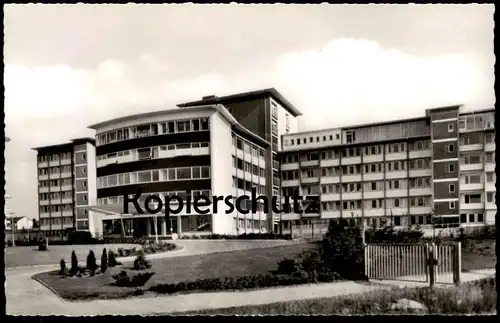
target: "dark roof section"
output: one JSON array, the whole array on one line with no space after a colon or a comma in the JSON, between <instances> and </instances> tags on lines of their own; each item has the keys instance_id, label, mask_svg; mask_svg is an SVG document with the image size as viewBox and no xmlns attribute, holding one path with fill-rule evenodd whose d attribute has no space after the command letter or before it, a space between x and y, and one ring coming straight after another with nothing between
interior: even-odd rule
<instances>
[{"instance_id":1,"label":"dark roof section","mask_svg":"<svg viewBox=\"0 0 500 323\"><path fill-rule=\"evenodd\" d=\"M66 152L74 151L73 150L74 145L79 144L87 143L88 142L94 145L95 145L95 139L86 137L84 138L80 138L72 139L71 142L70 142L54 145L39 147L32 148L32 150L38 151L39 154Z\"/></svg>"},{"instance_id":2,"label":"dark roof section","mask_svg":"<svg viewBox=\"0 0 500 323\"><path fill-rule=\"evenodd\" d=\"M187 107L191 107L200 105L219 104L227 104L240 102L253 99L266 97L270 96L274 99L281 105L290 113L295 117L303 115L302 113L286 99L274 88L265 89L242 93L219 97L214 95L206 96L201 100L178 104L177 106L181 108Z\"/></svg>"},{"instance_id":3,"label":"dark roof section","mask_svg":"<svg viewBox=\"0 0 500 323\"><path fill-rule=\"evenodd\" d=\"M362 124L343 127L340 128L340 129L345 130L355 129L376 126L381 126L394 124L403 123L415 122L418 121L429 120L429 118L427 117L415 117L417 118L412 118L398 119L389 121L385 121L372 123ZM338 127L333 129L339 129Z\"/></svg>"},{"instance_id":4,"label":"dark roof section","mask_svg":"<svg viewBox=\"0 0 500 323\"><path fill-rule=\"evenodd\" d=\"M456 110L463 106L464 105L458 104L457 105L453 105L449 106L440 107L429 109L426 110L426 116L430 117L431 114L434 113L444 112Z\"/></svg>"},{"instance_id":5,"label":"dark roof section","mask_svg":"<svg viewBox=\"0 0 500 323\"><path fill-rule=\"evenodd\" d=\"M495 113L495 108L492 108L488 109L484 109L476 110L465 112L459 114L460 116L473 115L477 114L488 113L492 112Z\"/></svg>"}]
</instances>

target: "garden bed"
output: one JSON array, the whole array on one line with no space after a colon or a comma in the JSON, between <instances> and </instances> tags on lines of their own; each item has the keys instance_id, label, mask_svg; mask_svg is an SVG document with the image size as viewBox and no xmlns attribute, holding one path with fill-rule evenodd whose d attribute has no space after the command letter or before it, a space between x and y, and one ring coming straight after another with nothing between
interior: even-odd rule
<instances>
[{"instance_id":1,"label":"garden bed","mask_svg":"<svg viewBox=\"0 0 500 323\"><path fill-rule=\"evenodd\" d=\"M287 257L293 257L305 250L309 250L316 247L310 244L295 244L291 245L216 253L211 254L160 259L154 259L150 261L152 267L144 271L134 271L129 264L108 269L105 273L94 276L87 275L80 278L61 278L56 271L37 274L33 278L48 286L65 300L78 300L124 298L141 294L136 287L124 287L114 286L115 280L113 276L125 271L128 276L132 277L143 272L152 272L156 273L140 288L147 291L153 286L164 284L176 284L190 281L189 289L187 283L184 292L198 292L207 285L192 286L197 281L219 279L232 279L236 281L233 287L238 288L244 283L233 277L242 277L262 275L277 269L277 263ZM145 293L145 296L155 296L159 294L155 293ZM176 292L181 290L181 285L177 285ZM210 286L219 286L212 282ZM261 279L266 279L263 275Z\"/></svg>"}]
</instances>

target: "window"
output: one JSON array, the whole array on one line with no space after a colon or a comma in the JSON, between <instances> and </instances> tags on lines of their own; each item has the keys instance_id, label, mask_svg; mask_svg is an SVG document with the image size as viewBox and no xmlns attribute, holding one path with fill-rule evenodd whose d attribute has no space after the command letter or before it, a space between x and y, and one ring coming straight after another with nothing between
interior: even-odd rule
<instances>
[{"instance_id":1,"label":"window","mask_svg":"<svg viewBox=\"0 0 500 323\"><path fill-rule=\"evenodd\" d=\"M464 200L466 204L481 203L481 194L468 194L464 196Z\"/></svg>"},{"instance_id":2,"label":"window","mask_svg":"<svg viewBox=\"0 0 500 323\"><path fill-rule=\"evenodd\" d=\"M355 132L353 131L346 131L346 142L349 143L354 143L355 141Z\"/></svg>"},{"instance_id":3,"label":"window","mask_svg":"<svg viewBox=\"0 0 500 323\"><path fill-rule=\"evenodd\" d=\"M494 197L493 193L489 192L487 194L487 202L490 203L494 202Z\"/></svg>"},{"instance_id":4,"label":"window","mask_svg":"<svg viewBox=\"0 0 500 323\"><path fill-rule=\"evenodd\" d=\"M399 199L395 199L394 202L394 207L400 207L400 200Z\"/></svg>"},{"instance_id":5,"label":"window","mask_svg":"<svg viewBox=\"0 0 500 323\"><path fill-rule=\"evenodd\" d=\"M494 180L494 176L495 174L490 172L486 174L487 182L493 182Z\"/></svg>"},{"instance_id":6,"label":"window","mask_svg":"<svg viewBox=\"0 0 500 323\"><path fill-rule=\"evenodd\" d=\"M467 215L465 214L460 214L460 223L467 223Z\"/></svg>"},{"instance_id":7,"label":"window","mask_svg":"<svg viewBox=\"0 0 500 323\"><path fill-rule=\"evenodd\" d=\"M454 130L454 124L448 124L448 132L453 132Z\"/></svg>"},{"instance_id":8,"label":"window","mask_svg":"<svg viewBox=\"0 0 500 323\"><path fill-rule=\"evenodd\" d=\"M146 148L142 149L137 149L138 158L139 160L150 159L151 157L151 149L149 148Z\"/></svg>"},{"instance_id":9,"label":"window","mask_svg":"<svg viewBox=\"0 0 500 323\"><path fill-rule=\"evenodd\" d=\"M486 153L486 162L490 162L488 163L494 162L494 154L492 153ZM479 156L478 157L479 159Z\"/></svg>"},{"instance_id":10,"label":"window","mask_svg":"<svg viewBox=\"0 0 500 323\"><path fill-rule=\"evenodd\" d=\"M481 223L484 222L484 215L480 213L478 214L477 215L477 222Z\"/></svg>"},{"instance_id":11,"label":"window","mask_svg":"<svg viewBox=\"0 0 500 323\"><path fill-rule=\"evenodd\" d=\"M151 171L141 171L143 172L138 172L137 179L138 183L151 182L152 178L151 173Z\"/></svg>"},{"instance_id":12,"label":"window","mask_svg":"<svg viewBox=\"0 0 500 323\"><path fill-rule=\"evenodd\" d=\"M177 179L181 179L179 180L186 179L191 179L191 169L190 167L186 167L184 168L177 168Z\"/></svg>"},{"instance_id":13,"label":"window","mask_svg":"<svg viewBox=\"0 0 500 323\"><path fill-rule=\"evenodd\" d=\"M475 222L475 214L469 214L469 223L471 223Z\"/></svg>"},{"instance_id":14,"label":"window","mask_svg":"<svg viewBox=\"0 0 500 323\"><path fill-rule=\"evenodd\" d=\"M449 192L451 193L455 192L455 185L454 184L450 184L449 187Z\"/></svg>"},{"instance_id":15,"label":"window","mask_svg":"<svg viewBox=\"0 0 500 323\"><path fill-rule=\"evenodd\" d=\"M464 163L467 164L477 164L481 162L481 157L478 155L471 155L467 156L464 156ZM487 153L486 155L488 155Z\"/></svg>"},{"instance_id":16,"label":"window","mask_svg":"<svg viewBox=\"0 0 500 323\"><path fill-rule=\"evenodd\" d=\"M455 209L455 203L456 202L453 201L449 202L449 209Z\"/></svg>"},{"instance_id":17,"label":"window","mask_svg":"<svg viewBox=\"0 0 500 323\"><path fill-rule=\"evenodd\" d=\"M450 172L450 173L455 171L454 166L454 164L449 164L448 167L448 172Z\"/></svg>"},{"instance_id":18,"label":"window","mask_svg":"<svg viewBox=\"0 0 500 323\"><path fill-rule=\"evenodd\" d=\"M454 152L454 146L455 145L452 144L448 145L448 152Z\"/></svg>"}]
</instances>

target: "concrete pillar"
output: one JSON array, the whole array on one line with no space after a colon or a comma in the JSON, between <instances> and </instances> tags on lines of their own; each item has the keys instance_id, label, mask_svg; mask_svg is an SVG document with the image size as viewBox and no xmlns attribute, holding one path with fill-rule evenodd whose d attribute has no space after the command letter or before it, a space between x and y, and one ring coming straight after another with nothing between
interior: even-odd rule
<instances>
[{"instance_id":1,"label":"concrete pillar","mask_svg":"<svg viewBox=\"0 0 500 323\"><path fill-rule=\"evenodd\" d=\"M161 222L162 228L162 235L164 235L164 236L168 234L167 229L166 221L165 217L161 217L160 224Z\"/></svg>"},{"instance_id":2,"label":"concrete pillar","mask_svg":"<svg viewBox=\"0 0 500 323\"><path fill-rule=\"evenodd\" d=\"M177 232L178 234L182 233L182 229L181 216L178 216L177 219Z\"/></svg>"}]
</instances>

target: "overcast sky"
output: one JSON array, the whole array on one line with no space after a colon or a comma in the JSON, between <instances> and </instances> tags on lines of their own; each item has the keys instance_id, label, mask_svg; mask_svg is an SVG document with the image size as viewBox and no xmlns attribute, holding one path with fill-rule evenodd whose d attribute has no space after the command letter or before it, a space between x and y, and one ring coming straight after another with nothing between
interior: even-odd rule
<instances>
[{"instance_id":1,"label":"overcast sky","mask_svg":"<svg viewBox=\"0 0 500 323\"><path fill-rule=\"evenodd\" d=\"M304 130L419 116L428 108L461 103L472 109L494 107L493 5L318 5L314 6L278 5L6 5L4 18L5 95L6 131L11 140L6 149L7 192L13 197L8 207L19 216L38 217L36 155L30 148L64 142L75 137L93 135L86 127L92 123L127 114L175 107L176 103L212 94L221 95L273 86L303 112L299 130Z\"/></svg>"}]
</instances>

